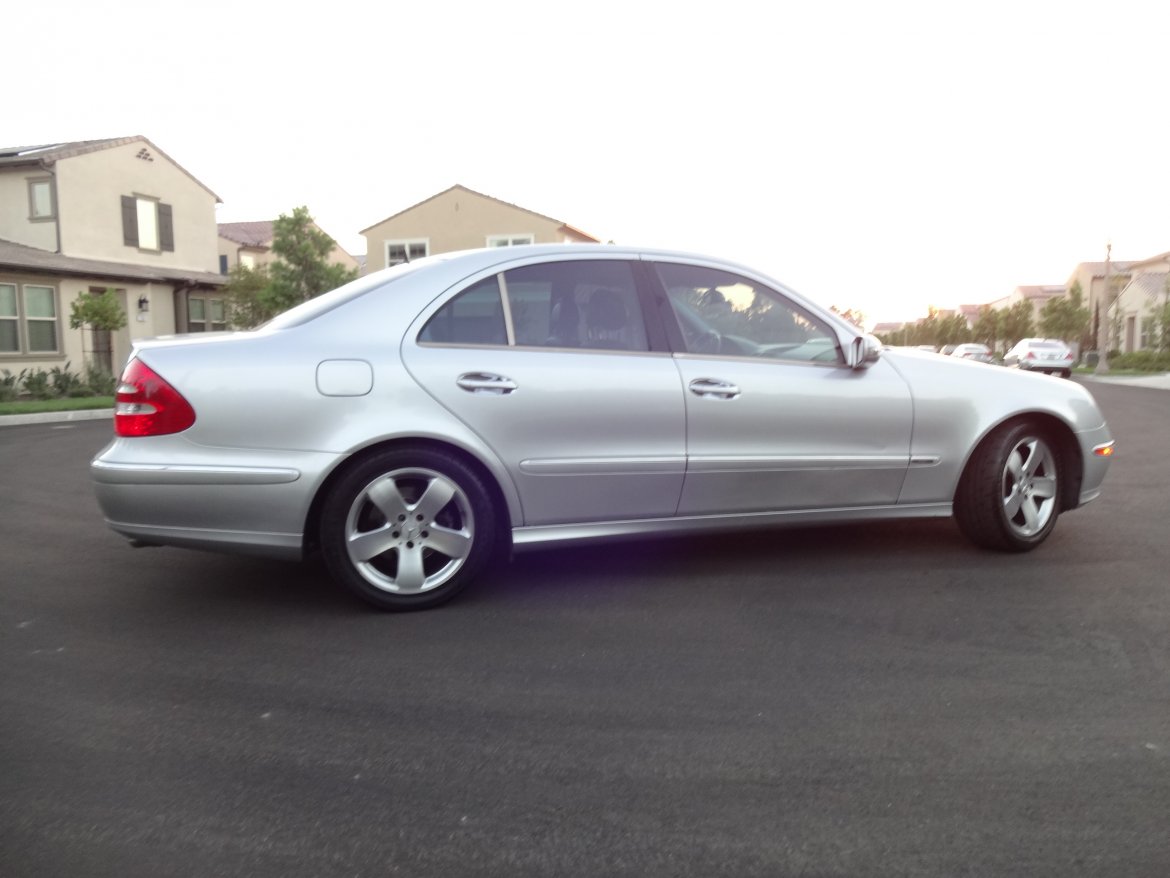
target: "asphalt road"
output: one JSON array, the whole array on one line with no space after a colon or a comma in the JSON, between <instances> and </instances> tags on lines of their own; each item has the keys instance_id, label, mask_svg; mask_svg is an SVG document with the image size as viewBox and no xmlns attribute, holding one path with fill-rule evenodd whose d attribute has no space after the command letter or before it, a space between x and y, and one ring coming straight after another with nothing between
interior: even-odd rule
<instances>
[{"instance_id":1,"label":"asphalt road","mask_svg":"<svg viewBox=\"0 0 1170 878\"><path fill-rule=\"evenodd\" d=\"M1046 546L1026 556L1005 556L972 549L947 521L828 528L527 554L443 609L399 616L371 612L328 583L320 568L166 549L132 550L103 526L88 486L87 460L105 442L106 422L0 428L4 524L0 539L0 875L7 876L955 876L1165 876L1170 870L1170 392L1095 384L1120 448L1100 500L1063 518Z\"/></svg>"}]
</instances>

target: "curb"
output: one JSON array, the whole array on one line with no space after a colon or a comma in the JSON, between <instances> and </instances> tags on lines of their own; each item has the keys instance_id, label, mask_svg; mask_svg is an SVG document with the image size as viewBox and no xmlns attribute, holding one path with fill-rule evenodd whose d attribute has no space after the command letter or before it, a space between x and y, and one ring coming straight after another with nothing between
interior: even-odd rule
<instances>
[{"instance_id":1,"label":"curb","mask_svg":"<svg viewBox=\"0 0 1170 878\"><path fill-rule=\"evenodd\" d=\"M1113 377L1109 375L1084 374L1077 376L1088 382L1112 384L1170 390L1170 373L1155 373L1150 375L1134 376L1123 376Z\"/></svg>"},{"instance_id":2,"label":"curb","mask_svg":"<svg viewBox=\"0 0 1170 878\"><path fill-rule=\"evenodd\" d=\"M58 412L48 412L28 414L0 416L0 427L29 424L58 423L99 420L113 418L113 409L105 409L81 410Z\"/></svg>"}]
</instances>

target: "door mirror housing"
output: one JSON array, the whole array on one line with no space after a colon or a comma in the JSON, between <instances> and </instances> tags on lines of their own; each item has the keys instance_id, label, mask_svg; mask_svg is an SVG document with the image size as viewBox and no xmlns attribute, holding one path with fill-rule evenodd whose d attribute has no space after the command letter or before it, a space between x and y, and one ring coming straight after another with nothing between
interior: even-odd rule
<instances>
[{"instance_id":1,"label":"door mirror housing","mask_svg":"<svg viewBox=\"0 0 1170 878\"><path fill-rule=\"evenodd\" d=\"M875 336L867 334L854 337L848 349L847 358L847 364L851 369L858 370L867 368L877 362L881 358L882 343Z\"/></svg>"}]
</instances>

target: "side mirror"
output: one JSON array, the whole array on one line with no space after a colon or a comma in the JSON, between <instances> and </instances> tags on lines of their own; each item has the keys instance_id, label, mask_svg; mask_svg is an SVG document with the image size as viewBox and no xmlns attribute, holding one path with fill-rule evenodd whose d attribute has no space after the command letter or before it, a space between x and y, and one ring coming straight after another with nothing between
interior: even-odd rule
<instances>
[{"instance_id":1,"label":"side mirror","mask_svg":"<svg viewBox=\"0 0 1170 878\"><path fill-rule=\"evenodd\" d=\"M875 337L869 334L861 336L855 336L848 349L847 364L851 369L858 370L867 368L878 361L881 355L882 343Z\"/></svg>"}]
</instances>

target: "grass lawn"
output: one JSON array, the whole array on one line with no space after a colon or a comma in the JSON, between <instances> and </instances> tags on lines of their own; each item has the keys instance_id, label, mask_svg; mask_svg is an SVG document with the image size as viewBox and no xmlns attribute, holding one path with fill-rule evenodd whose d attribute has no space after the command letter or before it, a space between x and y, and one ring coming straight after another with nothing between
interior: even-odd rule
<instances>
[{"instance_id":1,"label":"grass lawn","mask_svg":"<svg viewBox=\"0 0 1170 878\"><path fill-rule=\"evenodd\" d=\"M100 397L67 398L47 400L28 400L0 402L0 415L37 414L41 413L114 408L114 396Z\"/></svg>"}]
</instances>

